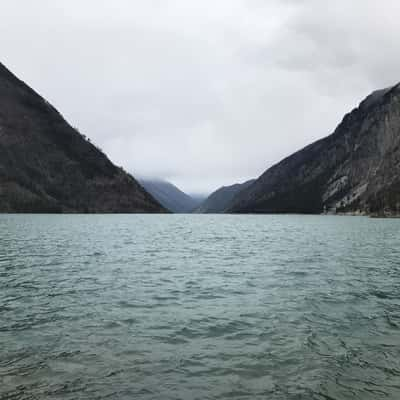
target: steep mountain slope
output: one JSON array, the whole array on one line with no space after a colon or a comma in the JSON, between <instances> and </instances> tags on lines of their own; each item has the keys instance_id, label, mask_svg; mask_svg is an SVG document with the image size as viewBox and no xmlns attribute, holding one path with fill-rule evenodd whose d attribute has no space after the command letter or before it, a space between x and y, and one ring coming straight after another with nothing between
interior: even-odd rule
<instances>
[{"instance_id":1,"label":"steep mountain slope","mask_svg":"<svg viewBox=\"0 0 400 400\"><path fill-rule=\"evenodd\" d=\"M390 88L374 92L350 113L346 115L333 134L308 146L270 168L263 174L247 189L236 195L228 208L228 212L247 213L305 213L340 212L357 213L373 215L394 215L400 213L400 84Z\"/></svg>"},{"instance_id":2,"label":"steep mountain slope","mask_svg":"<svg viewBox=\"0 0 400 400\"><path fill-rule=\"evenodd\" d=\"M185 193L178 188L174 185L169 182L160 180L150 180L142 179L138 182L156 199L166 208L171 211L175 213L184 213L191 212L200 202Z\"/></svg>"},{"instance_id":3,"label":"steep mountain slope","mask_svg":"<svg viewBox=\"0 0 400 400\"><path fill-rule=\"evenodd\" d=\"M57 110L0 64L0 212L165 212L164 208L136 182L134 178L112 164L106 156L66 122Z\"/></svg>"},{"instance_id":4,"label":"steep mountain slope","mask_svg":"<svg viewBox=\"0 0 400 400\"><path fill-rule=\"evenodd\" d=\"M235 195L236 195L241 191L249 187L255 180L250 180L241 184L236 184L229 186L225 186L220 188L214 192L197 207L193 212L200 213L220 213L224 212L226 208L232 201Z\"/></svg>"}]
</instances>

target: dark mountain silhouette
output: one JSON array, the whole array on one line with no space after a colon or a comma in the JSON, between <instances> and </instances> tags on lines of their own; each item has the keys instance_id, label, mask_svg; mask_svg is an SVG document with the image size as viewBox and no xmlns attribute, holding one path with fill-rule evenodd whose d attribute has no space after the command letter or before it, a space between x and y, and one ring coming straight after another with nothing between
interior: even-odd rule
<instances>
[{"instance_id":1,"label":"dark mountain silhouette","mask_svg":"<svg viewBox=\"0 0 400 400\"><path fill-rule=\"evenodd\" d=\"M117 212L165 212L164 208L138 184L134 178L115 165L98 149L67 123L59 112L33 90L17 78L4 66L0 63L0 212Z\"/></svg>"},{"instance_id":2,"label":"dark mountain silhouette","mask_svg":"<svg viewBox=\"0 0 400 400\"><path fill-rule=\"evenodd\" d=\"M400 211L400 85L374 92L363 101L358 107L346 115L333 134L304 148L270 168L263 174L247 189L236 195L226 211L237 213L310 213L335 212L375 215L398 215Z\"/></svg>"},{"instance_id":3,"label":"dark mountain silhouette","mask_svg":"<svg viewBox=\"0 0 400 400\"><path fill-rule=\"evenodd\" d=\"M175 213L187 213L192 211L200 202L199 200L192 197L182 191L174 185L169 182L161 180L153 179L141 179L139 182L146 190L166 208L171 211Z\"/></svg>"},{"instance_id":4,"label":"dark mountain silhouette","mask_svg":"<svg viewBox=\"0 0 400 400\"><path fill-rule=\"evenodd\" d=\"M255 180L250 180L241 184L236 184L229 186L225 186L220 188L214 192L203 201L193 212L200 213L221 213L225 211L228 206L232 201L235 195L236 195L241 191L249 187Z\"/></svg>"}]
</instances>

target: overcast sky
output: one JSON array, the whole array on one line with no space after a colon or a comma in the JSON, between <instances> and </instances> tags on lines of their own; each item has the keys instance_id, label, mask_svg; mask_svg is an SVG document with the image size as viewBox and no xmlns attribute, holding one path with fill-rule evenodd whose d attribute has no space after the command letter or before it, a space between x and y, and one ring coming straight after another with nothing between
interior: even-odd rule
<instances>
[{"instance_id":1,"label":"overcast sky","mask_svg":"<svg viewBox=\"0 0 400 400\"><path fill-rule=\"evenodd\" d=\"M274 163L307 144L332 132L345 113L355 107L370 91L395 84L400 78L400 1L394 0L83 0L0 0L0 45L3 63L59 109L69 122L99 145L114 162L138 177L149 176L168 179L188 192L209 192L220 186L256 177Z\"/></svg>"}]
</instances>

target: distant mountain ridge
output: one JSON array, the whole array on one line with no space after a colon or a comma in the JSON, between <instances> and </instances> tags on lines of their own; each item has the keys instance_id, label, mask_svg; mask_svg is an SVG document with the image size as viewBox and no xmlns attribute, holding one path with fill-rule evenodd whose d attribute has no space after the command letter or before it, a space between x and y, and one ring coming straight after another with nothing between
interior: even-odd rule
<instances>
[{"instance_id":1,"label":"distant mountain ridge","mask_svg":"<svg viewBox=\"0 0 400 400\"><path fill-rule=\"evenodd\" d=\"M167 212L164 208L138 184L134 178L112 163L102 151L98 149L67 123L59 112L33 90L9 71L4 65L0 64L0 212L91 212L96 213Z\"/></svg>"},{"instance_id":2,"label":"distant mountain ridge","mask_svg":"<svg viewBox=\"0 0 400 400\"><path fill-rule=\"evenodd\" d=\"M194 211L196 213L223 213L230 204L235 196L236 195L243 190L249 187L255 180L250 180L241 184L235 184L228 186L224 186L220 188L207 197Z\"/></svg>"},{"instance_id":3,"label":"distant mountain ridge","mask_svg":"<svg viewBox=\"0 0 400 400\"><path fill-rule=\"evenodd\" d=\"M333 134L315 142L281 161L267 170L249 187L235 196L227 210L233 213L321 213L325 212L376 215L400 215L400 84L393 87L373 92L355 109L346 115Z\"/></svg>"},{"instance_id":4,"label":"distant mountain ridge","mask_svg":"<svg viewBox=\"0 0 400 400\"><path fill-rule=\"evenodd\" d=\"M140 179L139 181L142 186L156 199L167 209L175 213L189 213L200 204L200 200L194 198L185 193L171 183L166 181L154 179Z\"/></svg>"}]
</instances>

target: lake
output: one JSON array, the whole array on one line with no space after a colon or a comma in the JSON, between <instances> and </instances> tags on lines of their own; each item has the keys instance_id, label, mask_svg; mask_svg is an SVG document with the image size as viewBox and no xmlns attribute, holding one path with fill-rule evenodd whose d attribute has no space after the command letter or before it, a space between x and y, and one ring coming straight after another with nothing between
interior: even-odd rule
<instances>
[{"instance_id":1,"label":"lake","mask_svg":"<svg viewBox=\"0 0 400 400\"><path fill-rule=\"evenodd\" d=\"M400 399L400 220L357 217L262 215L0 215L0 399L295 399Z\"/></svg>"}]
</instances>

